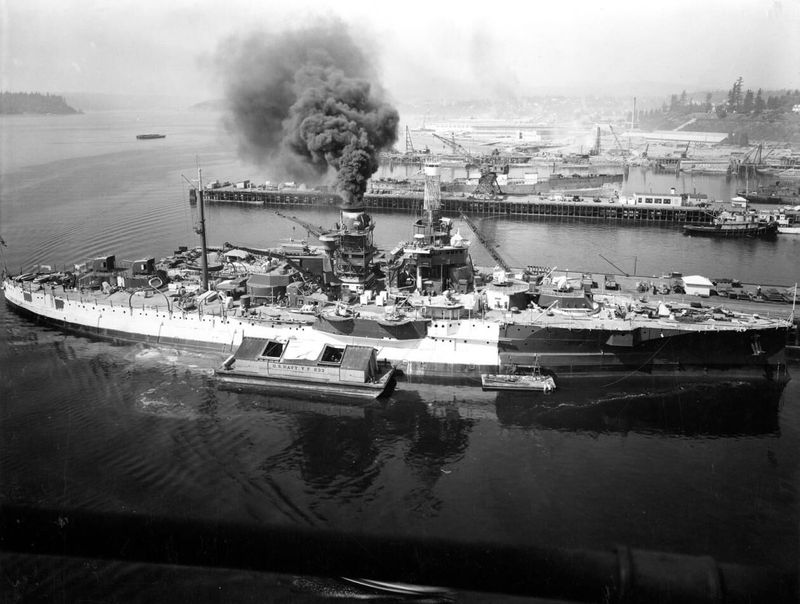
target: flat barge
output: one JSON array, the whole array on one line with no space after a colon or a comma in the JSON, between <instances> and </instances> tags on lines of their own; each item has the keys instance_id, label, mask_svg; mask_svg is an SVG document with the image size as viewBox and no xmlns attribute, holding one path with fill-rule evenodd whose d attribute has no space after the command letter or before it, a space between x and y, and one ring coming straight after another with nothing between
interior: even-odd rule
<instances>
[{"instance_id":1,"label":"flat barge","mask_svg":"<svg viewBox=\"0 0 800 604\"><path fill-rule=\"evenodd\" d=\"M441 195L441 211L446 214L457 215L462 212L478 215L497 215L538 219L570 219L574 218L625 223L654 223L680 227L686 224L705 224L711 221L716 212L706 207L682 206L645 207L623 204L616 201L572 198L563 201L543 196L531 196L500 199L482 199L459 196ZM317 190L288 189L270 190L251 188L222 187L204 190L204 202L270 207L339 206L341 200L337 193ZM423 206L423 195L409 192L398 193L366 194L362 200L366 209L383 210L419 213ZM197 203L197 191L193 188L190 192L190 203Z\"/></svg>"},{"instance_id":2,"label":"flat barge","mask_svg":"<svg viewBox=\"0 0 800 604\"><path fill-rule=\"evenodd\" d=\"M241 388L270 389L280 389L302 396L313 394L351 398L373 399L387 394L393 387L394 366L379 368L374 347L352 345L336 346L325 344L316 346L316 350L310 351L307 344L291 340L276 340L248 337L243 337L241 345L215 372L215 379L219 382ZM316 353L309 358L310 352Z\"/></svg>"}]
</instances>

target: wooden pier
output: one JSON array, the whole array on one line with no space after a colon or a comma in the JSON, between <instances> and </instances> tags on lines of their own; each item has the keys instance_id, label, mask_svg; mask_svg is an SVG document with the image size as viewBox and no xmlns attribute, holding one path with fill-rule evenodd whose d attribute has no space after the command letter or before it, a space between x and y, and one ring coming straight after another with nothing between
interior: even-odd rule
<instances>
[{"instance_id":1,"label":"wooden pier","mask_svg":"<svg viewBox=\"0 0 800 604\"><path fill-rule=\"evenodd\" d=\"M629 223L653 223L677 226L710 222L715 214L712 209L694 206L676 206L646 207L621 203L609 200L595 200L583 198L560 201L541 196L507 197L503 199L481 199L465 196L442 196L441 200L443 212L454 215L463 212L473 215L490 215L532 218L570 218ZM292 189L272 190L226 187L204 190L204 201L210 203L223 203L270 207L339 206L341 199L335 192ZM365 194L364 199L365 208L371 210L382 210L414 213L422 210L423 196L409 191L387 194ZM197 190L190 190L190 203L197 203Z\"/></svg>"}]
</instances>

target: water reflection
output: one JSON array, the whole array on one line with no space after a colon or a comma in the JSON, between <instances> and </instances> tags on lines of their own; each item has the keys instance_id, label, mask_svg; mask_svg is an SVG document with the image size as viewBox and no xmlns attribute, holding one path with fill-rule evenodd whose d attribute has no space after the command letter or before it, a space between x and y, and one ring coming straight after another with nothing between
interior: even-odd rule
<instances>
[{"instance_id":1,"label":"water reflection","mask_svg":"<svg viewBox=\"0 0 800 604\"><path fill-rule=\"evenodd\" d=\"M778 413L783 386L764 383L736 382L719 383L697 383L660 391L610 393L594 398L588 393L574 393L567 399L532 399L498 392L496 403L498 422L508 426L569 431L614 432L632 432L658 434L669 436L713 436L779 435Z\"/></svg>"},{"instance_id":2,"label":"water reflection","mask_svg":"<svg viewBox=\"0 0 800 604\"><path fill-rule=\"evenodd\" d=\"M227 392L238 409L251 411L258 408L285 411L292 438L289 444L263 461L262 470L268 473L278 471L297 471L305 483L316 491L344 500L380 490L377 483L386 479L387 467L399 460L414 479L404 483L409 487L401 495L407 508L424 515L435 513L442 503L433 493L433 489L440 478L448 473L447 467L462 458L469 444L469 434L476 420L462 415L456 407L425 402L419 392L409 391L402 397L369 403L340 401L310 401L263 394Z\"/></svg>"},{"instance_id":3,"label":"water reflection","mask_svg":"<svg viewBox=\"0 0 800 604\"><path fill-rule=\"evenodd\" d=\"M413 476L412 488L403 495L403 503L417 517L428 517L437 515L444 504L440 496L435 493L435 488L440 479L450 473L448 467L456 463L464 456L475 420L461 415L456 406L446 404L435 406L425 402L421 397L411 395L400 399L392 399L368 410L371 423L379 433L387 437L402 438L406 444L403 449L403 461Z\"/></svg>"}]
</instances>

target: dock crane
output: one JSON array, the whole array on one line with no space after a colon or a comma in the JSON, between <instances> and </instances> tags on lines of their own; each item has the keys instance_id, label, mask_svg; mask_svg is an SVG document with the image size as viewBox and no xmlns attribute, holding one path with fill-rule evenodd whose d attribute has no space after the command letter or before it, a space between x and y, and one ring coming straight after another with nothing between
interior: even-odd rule
<instances>
[{"instance_id":1,"label":"dock crane","mask_svg":"<svg viewBox=\"0 0 800 604\"><path fill-rule=\"evenodd\" d=\"M622 155L626 155L626 151L623 147L616 133L611 124L609 124L610 133L611 132Z\"/></svg>"},{"instance_id":2,"label":"dock crane","mask_svg":"<svg viewBox=\"0 0 800 604\"><path fill-rule=\"evenodd\" d=\"M416 153L411 136L410 131L408 126L406 126L405 131L405 153L412 155Z\"/></svg>"},{"instance_id":3,"label":"dock crane","mask_svg":"<svg viewBox=\"0 0 800 604\"><path fill-rule=\"evenodd\" d=\"M464 147L455 141L455 136L456 135L452 134L452 139L449 139L435 133L431 133L433 137L441 141L449 147L452 151L452 152L463 156L467 160L472 160L473 158L471 153Z\"/></svg>"},{"instance_id":4,"label":"dock crane","mask_svg":"<svg viewBox=\"0 0 800 604\"><path fill-rule=\"evenodd\" d=\"M483 198L494 198L503 194L497 181L497 173L508 174L509 170L508 164L498 165L495 160L499 152L495 151L489 156L474 156L464 147L455 141L454 133L451 140L435 133L432 133L433 136L447 145L453 152L462 156L468 164L480 168L480 177L479 182L472 195Z\"/></svg>"}]
</instances>

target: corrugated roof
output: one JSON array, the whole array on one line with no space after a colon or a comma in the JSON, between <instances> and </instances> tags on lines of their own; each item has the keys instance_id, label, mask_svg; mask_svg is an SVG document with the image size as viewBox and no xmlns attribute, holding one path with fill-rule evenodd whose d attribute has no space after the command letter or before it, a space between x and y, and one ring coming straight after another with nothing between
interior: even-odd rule
<instances>
[{"instance_id":1,"label":"corrugated roof","mask_svg":"<svg viewBox=\"0 0 800 604\"><path fill-rule=\"evenodd\" d=\"M369 366L370 359L374 349L372 347L348 345L345 350L341 364L341 369L362 370L366 370Z\"/></svg>"},{"instance_id":2,"label":"corrugated roof","mask_svg":"<svg viewBox=\"0 0 800 604\"><path fill-rule=\"evenodd\" d=\"M241 344L235 353L235 359L254 360L260 357L270 339L260 338L244 337Z\"/></svg>"},{"instance_id":3,"label":"corrugated roof","mask_svg":"<svg viewBox=\"0 0 800 604\"><path fill-rule=\"evenodd\" d=\"M672 130L668 131L655 131L647 133L644 135L647 140L665 140L679 142L695 142L718 143L728 137L728 134L723 132L706 132L682 130Z\"/></svg>"}]
</instances>

